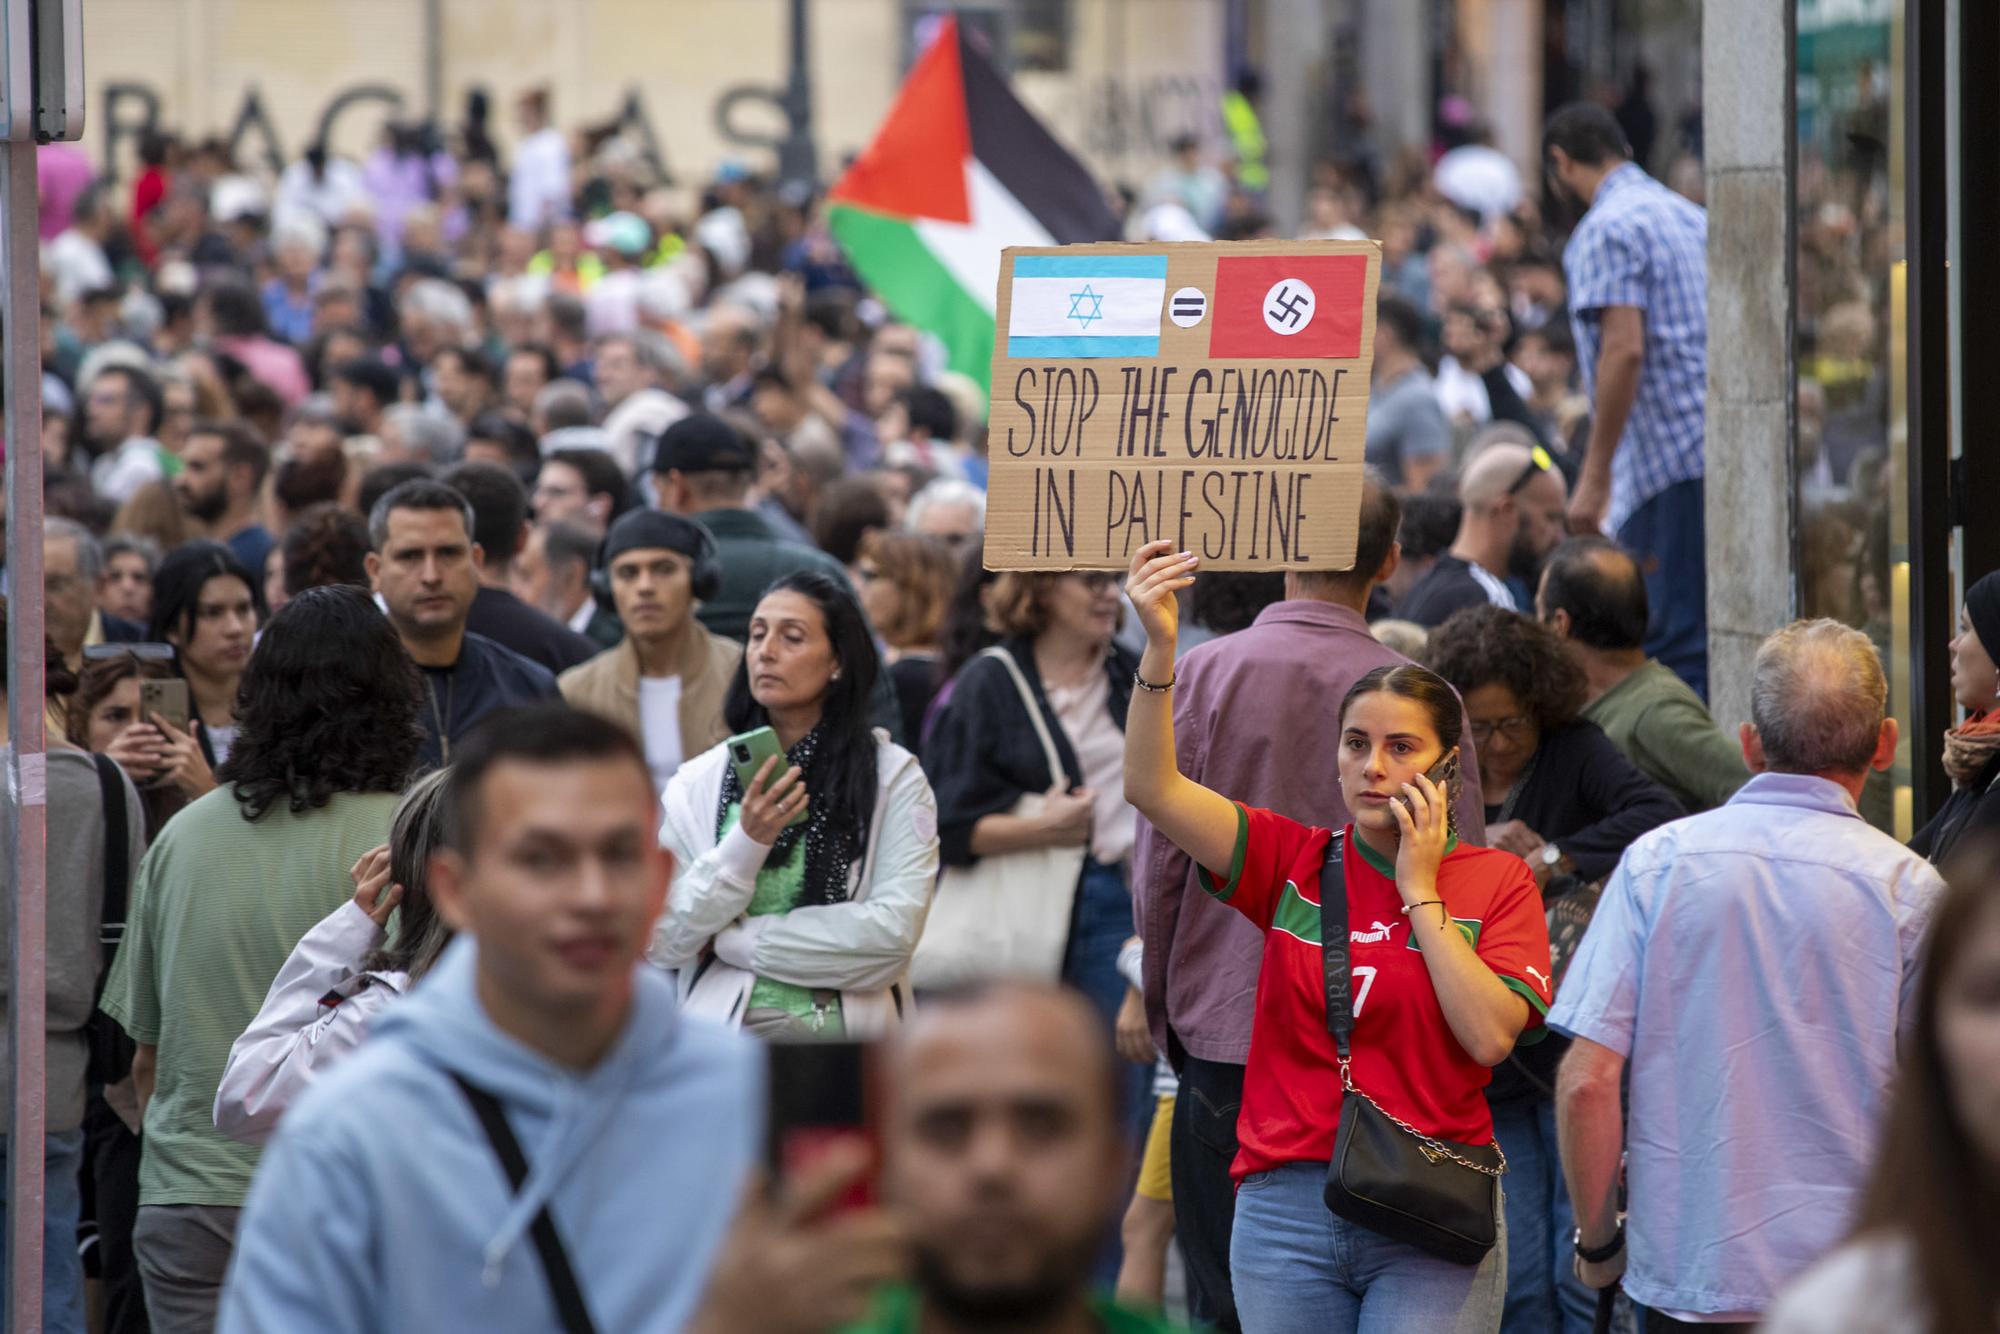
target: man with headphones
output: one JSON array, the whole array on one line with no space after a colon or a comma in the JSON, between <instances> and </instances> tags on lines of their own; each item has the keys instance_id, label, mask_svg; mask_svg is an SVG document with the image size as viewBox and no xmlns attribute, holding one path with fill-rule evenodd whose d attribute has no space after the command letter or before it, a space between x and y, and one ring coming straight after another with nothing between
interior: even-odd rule
<instances>
[{"instance_id":1,"label":"man with headphones","mask_svg":"<svg viewBox=\"0 0 2000 1334\"><path fill-rule=\"evenodd\" d=\"M699 754L729 735L723 720L724 697L743 651L737 642L711 634L694 615L696 603L714 596L721 580L714 540L701 526L679 515L637 509L616 520L605 537L591 579L593 598L625 624L625 640L560 675L559 686L566 701L624 726L640 739L657 786L663 787L685 757Z\"/></svg>"}]
</instances>

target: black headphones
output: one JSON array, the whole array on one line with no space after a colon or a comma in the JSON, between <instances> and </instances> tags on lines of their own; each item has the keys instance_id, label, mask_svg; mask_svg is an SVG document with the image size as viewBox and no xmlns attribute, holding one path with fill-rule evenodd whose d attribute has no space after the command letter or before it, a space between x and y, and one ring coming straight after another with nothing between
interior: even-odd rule
<instances>
[{"instance_id":1,"label":"black headphones","mask_svg":"<svg viewBox=\"0 0 2000 1334\"><path fill-rule=\"evenodd\" d=\"M683 525L693 532L695 548L690 575L692 595L698 602L712 599L720 589L721 571L719 554L713 536L699 524L676 515L660 514L656 516ZM608 566L609 534L599 545L596 562L589 575L589 588L596 605L608 615L617 616L617 610Z\"/></svg>"}]
</instances>

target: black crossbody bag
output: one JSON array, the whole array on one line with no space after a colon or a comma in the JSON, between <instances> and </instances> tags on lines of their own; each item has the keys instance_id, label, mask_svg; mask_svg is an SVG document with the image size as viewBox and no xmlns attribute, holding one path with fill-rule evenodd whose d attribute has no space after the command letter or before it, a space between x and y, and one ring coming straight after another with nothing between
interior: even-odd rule
<instances>
[{"instance_id":1,"label":"black crossbody bag","mask_svg":"<svg viewBox=\"0 0 2000 1334\"><path fill-rule=\"evenodd\" d=\"M1351 1070L1352 1004L1348 913L1341 833L1330 838L1320 881L1322 942L1327 1024L1336 1044L1343 1090L1342 1109L1324 1191L1325 1205L1337 1216L1451 1262L1470 1266L1479 1264L1496 1245L1499 1177L1507 1170L1498 1143L1478 1146L1437 1139L1390 1115L1355 1085Z\"/></svg>"},{"instance_id":2,"label":"black crossbody bag","mask_svg":"<svg viewBox=\"0 0 2000 1334\"><path fill-rule=\"evenodd\" d=\"M103 887L99 926L100 964L94 988L94 1007L85 1025L88 1083L104 1086L116 1084L129 1075L137 1046L119 1025L99 1008L105 983L122 942L130 882L128 812L125 799L125 781L117 764L102 754L92 756L99 782L105 832Z\"/></svg>"},{"instance_id":3,"label":"black crossbody bag","mask_svg":"<svg viewBox=\"0 0 2000 1334\"><path fill-rule=\"evenodd\" d=\"M564 1334L596 1334L580 1285L549 1207L545 1203L531 1222L530 1235L542 1265ZM519 1142L508 1123L499 1098L453 1071L451 1078L469 1102L513 1189L518 1192L526 1180L530 1169Z\"/></svg>"}]
</instances>

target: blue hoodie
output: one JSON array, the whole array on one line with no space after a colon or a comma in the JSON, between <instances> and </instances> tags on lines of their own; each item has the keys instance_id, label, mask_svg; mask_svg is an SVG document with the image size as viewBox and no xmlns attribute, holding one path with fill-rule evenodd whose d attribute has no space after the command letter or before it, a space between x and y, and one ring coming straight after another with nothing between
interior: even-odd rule
<instances>
[{"instance_id":1,"label":"blue hoodie","mask_svg":"<svg viewBox=\"0 0 2000 1334\"><path fill-rule=\"evenodd\" d=\"M675 1332L689 1322L756 1163L763 1127L763 1065L753 1041L677 1012L670 979L641 965L631 1018L609 1053L585 1075L557 1066L496 1029L474 995L475 942L461 936L409 999L387 1010L362 1048L318 1082L286 1115L255 1176L240 1225L220 1313L222 1334L443 1330L547 1331L561 1328L528 1226L547 1202L598 1330ZM517 1197L451 1071L497 1096L531 1166Z\"/></svg>"}]
</instances>

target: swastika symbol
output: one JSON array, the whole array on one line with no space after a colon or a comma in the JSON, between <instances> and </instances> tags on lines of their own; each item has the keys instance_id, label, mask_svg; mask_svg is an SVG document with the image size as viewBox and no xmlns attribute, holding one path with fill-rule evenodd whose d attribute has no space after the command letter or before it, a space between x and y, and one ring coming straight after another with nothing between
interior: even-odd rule
<instances>
[{"instance_id":1,"label":"swastika symbol","mask_svg":"<svg viewBox=\"0 0 2000 1334\"><path fill-rule=\"evenodd\" d=\"M1266 294L1263 309L1265 323L1271 331L1282 336L1291 336L1305 329L1312 322L1315 306L1313 290L1308 284L1296 279L1284 279L1272 286Z\"/></svg>"}]
</instances>

